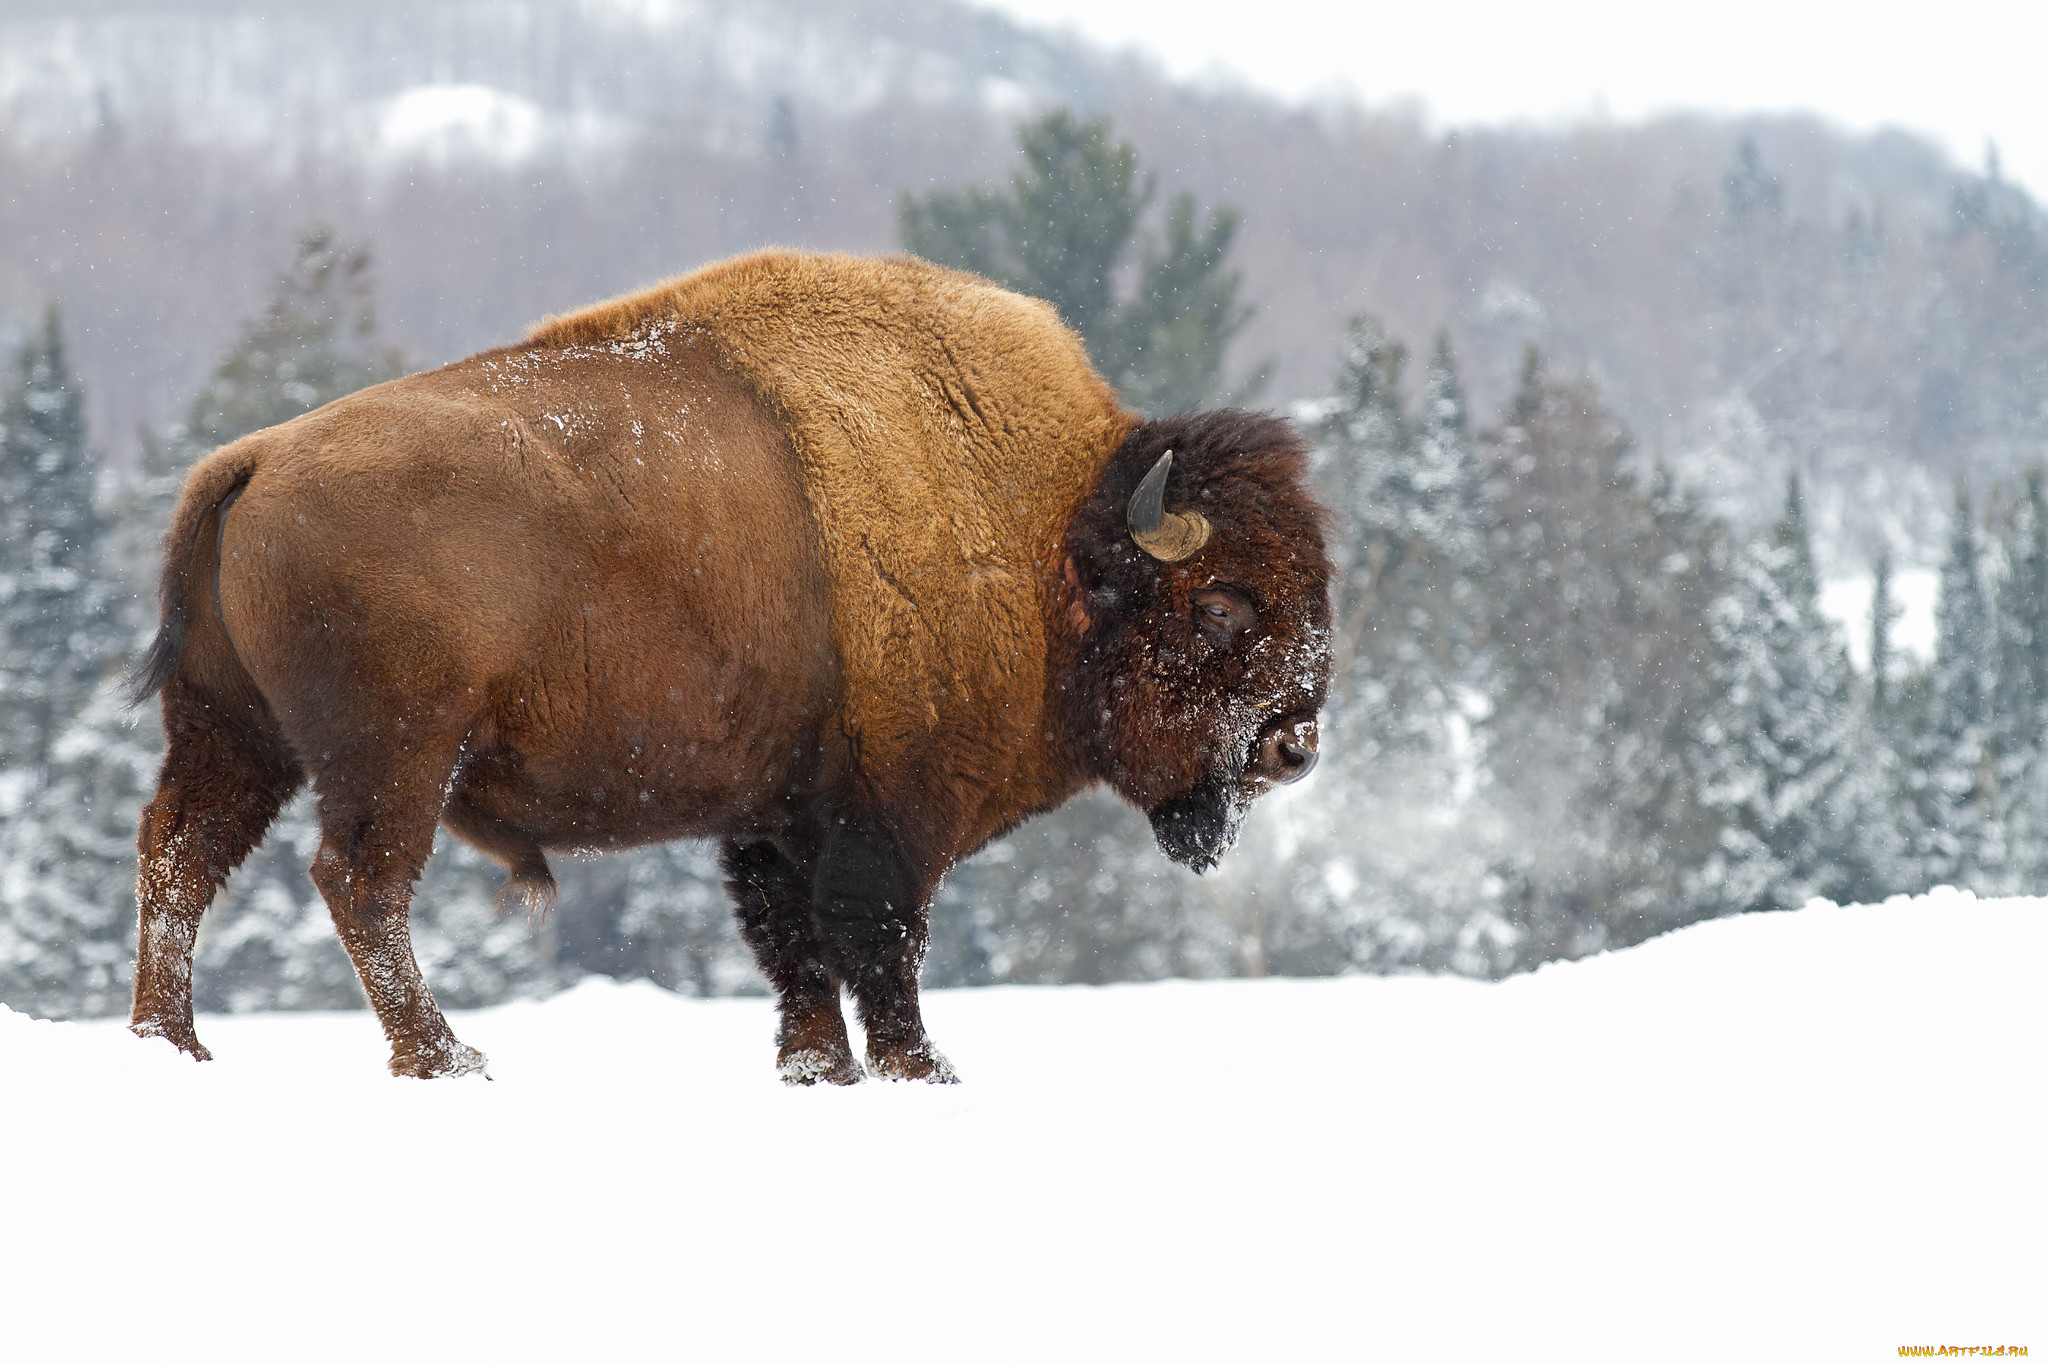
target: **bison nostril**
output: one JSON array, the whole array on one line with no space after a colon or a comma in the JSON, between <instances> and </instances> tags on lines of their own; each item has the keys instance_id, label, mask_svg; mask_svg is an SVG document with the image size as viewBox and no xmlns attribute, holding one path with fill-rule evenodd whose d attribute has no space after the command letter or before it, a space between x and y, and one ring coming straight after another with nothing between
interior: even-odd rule
<instances>
[{"instance_id":1,"label":"bison nostril","mask_svg":"<svg viewBox=\"0 0 2048 1365\"><path fill-rule=\"evenodd\" d=\"M1282 784L1295 782L1306 776L1315 766L1318 756L1314 730L1296 726L1288 730L1270 732L1263 737L1256 752L1254 768L1258 776L1267 781Z\"/></svg>"},{"instance_id":2,"label":"bison nostril","mask_svg":"<svg viewBox=\"0 0 2048 1365\"><path fill-rule=\"evenodd\" d=\"M1319 757L1317 750L1283 739L1278 746L1281 759L1286 770L1280 780L1286 783L1295 782L1307 776L1315 767Z\"/></svg>"}]
</instances>

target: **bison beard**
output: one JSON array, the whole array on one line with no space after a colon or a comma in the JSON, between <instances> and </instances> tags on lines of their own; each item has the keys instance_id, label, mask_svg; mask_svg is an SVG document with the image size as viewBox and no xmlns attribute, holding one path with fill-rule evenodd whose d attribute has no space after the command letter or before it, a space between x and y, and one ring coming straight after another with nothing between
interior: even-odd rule
<instances>
[{"instance_id":1,"label":"bison beard","mask_svg":"<svg viewBox=\"0 0 2048 1365\"><path fill-rule=\"evenodd\" d=\"M541 326L525 343L373 388L219 449L193 468L166 538L160 625L137 690L161 698L168 753L141 827L134 1029L204 1058L192 1021L191 957L200 915L295 791L312 784L323 838L312 872L391 1045L393 1072L424 1077L481 1069L482 1057L453 1038L410 949L408 905L439 824L506 865L512 888L546 892L549 850L616 848L689 836L716 839L743 934L779 1000L778 1069L792 1083L954 1078L924 1031L916 992L931 893L946 871L1002 831L1102 781L1145 810L1168 857L1205 870L1229 847L1257 791L1306 773L1327 671L1327 564L1301 440L1280 418L1226 411L1145 423L1123 411L1050 307L922 262L761 252ZM840 994L851 994L867 1034L866 1070L851 1050Z\"/></svg>"},{"instance_id":2,"label":"bison beard","mask_svg":"<svg viewBox=\"0 0 2048 1365\"><path fill-rule=\"evenodd\" d=\"M1192 791L1149 812L1149 820L1157 843L1166 856L1198 872L1210 871L1234 844L1249 806L1242 789L1242 778L1212 769Z\"/></svg>"}]
</instances>

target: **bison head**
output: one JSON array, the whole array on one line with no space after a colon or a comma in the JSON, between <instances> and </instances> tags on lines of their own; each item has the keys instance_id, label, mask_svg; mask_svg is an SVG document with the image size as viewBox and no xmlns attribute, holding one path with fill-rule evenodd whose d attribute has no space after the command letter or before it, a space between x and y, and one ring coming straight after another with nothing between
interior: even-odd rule
<instances>
[{"instance_id":1,"label":"bison head","mask_svg":"<svg viewBox=\"0 0 2048 1365\"><path fill-rule=\"evenodd\" d=\"M1270 415L1224 410L1140 424L1127 437L1066 536L1072 624L1080 642L1067 690L1073 722L1088 739L1096 774L1148 815L1163 852L1198 871L1209 869L1233 842L1251 801L1265 789L1306 775L1317 757L1317 720L1329 673L1329 569L1322 532L1325 514L1304 485L1305 445L1289 423Z\"/></svg>"}]
</instances>

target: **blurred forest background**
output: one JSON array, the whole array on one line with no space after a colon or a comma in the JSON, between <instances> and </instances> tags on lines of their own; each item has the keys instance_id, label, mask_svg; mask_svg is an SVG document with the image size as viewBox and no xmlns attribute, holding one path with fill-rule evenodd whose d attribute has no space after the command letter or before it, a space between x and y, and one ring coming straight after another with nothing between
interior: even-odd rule
<instances>
[{"instance_id":1,"label":"blurred forest background","mask_svg":"<svg viewBox=\"0 0 2048 1365\"><path fill-rule=\"evenodd\" d=\"M1317 440L1317 478L1337 515L1337 669L1317 776L1262 803L1236 855L1199 880L1156 854L1142 818L1097 795L1025 827L954 872L936 906L928 985L1425 969L1493 976L1639 939L1711 915L1958 885L2007 894L2048 882L2048 515L2038 463L2048 452L2048 220L2021 189L1900 132L1858 137L1797 117L1440 133L1411 114L1172 83L1150 69L941 0L777 3L242 4L240 0L16 0L0 16L0 755L0 1002L52 1015L123 1011L132 943L133 825L160 750L153 717L122 714L113 680L153 629L153 549L183 468L213 446L375 381L515 338L537 318L765 243L926 254L1053 300L1132 407L1151 412L1232 400L1289 410ZM565 865L562 909L539 927L493 912L498 871L457 846L438 851L415 905L415 944L444 1003L475 1005L605 972L707 994L758 989L706 848L685 844ZM233 881L201 934L201 1008L338 1007L361 999L305 871L316 840L302 801ZM1898 628L1911 584L1933 587L1932 639Z\"/></svg>"}]
</instances>

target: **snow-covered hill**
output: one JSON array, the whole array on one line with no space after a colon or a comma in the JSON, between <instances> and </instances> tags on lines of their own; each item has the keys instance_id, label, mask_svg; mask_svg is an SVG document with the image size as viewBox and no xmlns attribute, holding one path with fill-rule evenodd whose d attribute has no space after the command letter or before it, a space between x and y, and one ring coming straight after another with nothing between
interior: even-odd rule
<instances>
[{"instance_id":1,"label":"snow-covered hill","mask_svg":"<svg viewBox=\"0 0 2048 1365\"><path fill-rule=\"evenodd\" d=\"M187 139L295 153L365 157L474 154L505 162L551 153L573 161L649 124L687 129L708 146L757 140L779 99L839 117L894 97L1008 113L1052 100L1100 98L1114 78L1115 65L1072 42L1034 34L996 15L940 0L892 0L886 4L809 0L451 0L424 7L405 0L359 0L344 6L295 0L259 5L231 0L20 0L0 11L0 129L31 143L68 143L174 130Z\"/></svg>"},{"instance_id":2,"label":"snow-covered hill","mask_svg":"<svg viewBox=\"0 0 2048 1365\"><path fill-rule=\"evenodd\" d=\"M1915 1344L2048 1344L2048 1177L2042 1157L2048 901L1983 902L1945 891L1917 900L1722 921L1494 986L1450 979L1342 979L937 993L927 1014L967 1084L790 1091L774 1080L766 1002L681 1000L649 987L589 983L554 999L457 1017L458 1031L490 1053L495 1082L394 1082L369 1015L202 1019L217 1062L202 1068L109 1024L50 1024L0 1012L0 1309L10 1359L1190 1360L1874 1360Z\"/></svg>"}]
</instances>

